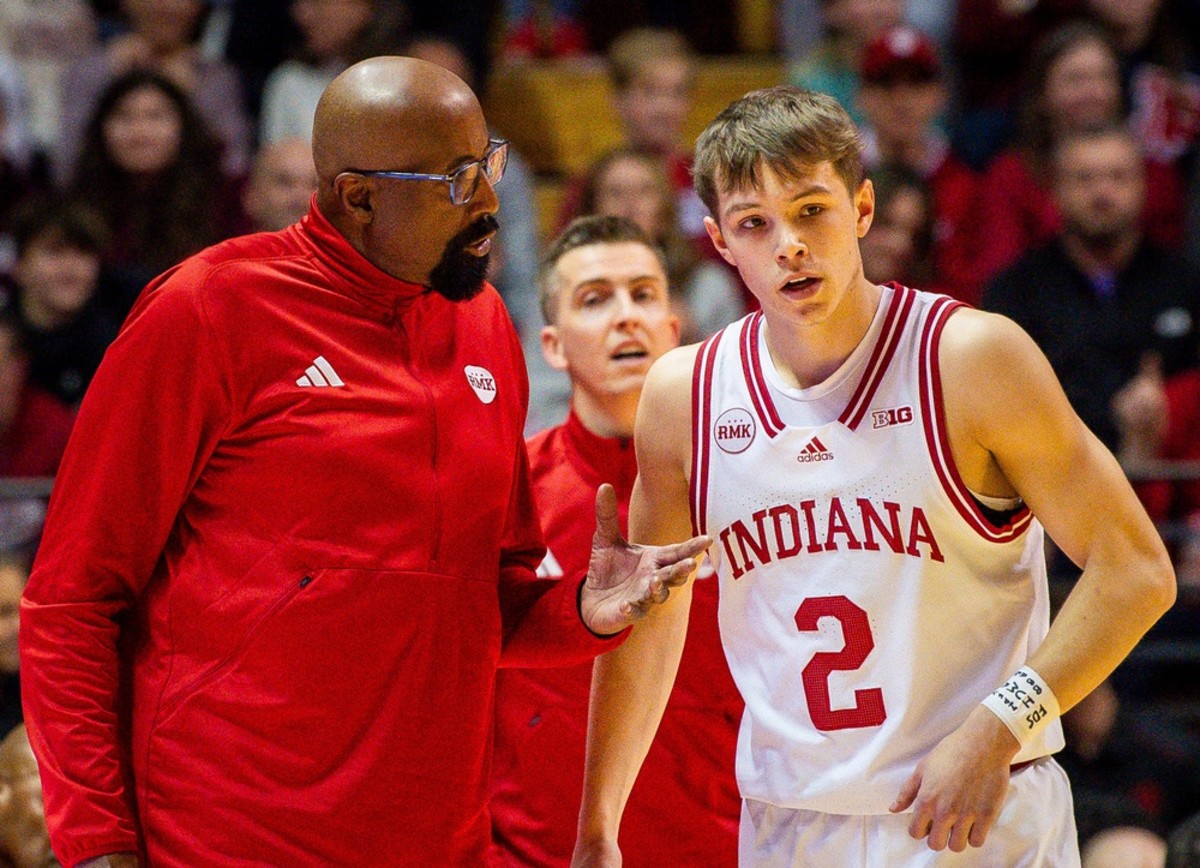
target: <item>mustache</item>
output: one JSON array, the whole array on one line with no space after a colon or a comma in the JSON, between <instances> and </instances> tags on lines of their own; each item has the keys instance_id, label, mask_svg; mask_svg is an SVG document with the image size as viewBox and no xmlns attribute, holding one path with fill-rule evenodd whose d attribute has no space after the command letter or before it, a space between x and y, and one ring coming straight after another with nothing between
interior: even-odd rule
<instances>
[{"instance_id":1,"label":"mustache","mask_svg":"<svg viewBox=\"0 0 1200 868\"><path fill-rule=\"evenodd\" d=\"M453 237L449 246L453 248L464 248L498 230L500 224L493 214L484 214L466 227Z\"/></svg>"}]
</instances>

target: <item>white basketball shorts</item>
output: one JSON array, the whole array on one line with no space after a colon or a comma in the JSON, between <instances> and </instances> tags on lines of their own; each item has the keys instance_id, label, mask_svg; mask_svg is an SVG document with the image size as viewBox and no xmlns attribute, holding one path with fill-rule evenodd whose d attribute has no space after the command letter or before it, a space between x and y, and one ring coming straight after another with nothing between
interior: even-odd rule
<instances>
[{"instance_id":1,"label":"white basketball shorts","mask_svg":"<svg viewBox=\"0 0 1200 868\"><path fill-rule=\"evenodd\" d=\"M914 840L908 833L911 814L839 815L780 807L754 800L743 801L739 839L739 866L759 868L1078 868L1080 861L1070 788L1066 774L1054 760L1047 756L1013 773L1002 811L983 846L960 853L930 850L925 840Z\"/></svg>"}]
</instances>

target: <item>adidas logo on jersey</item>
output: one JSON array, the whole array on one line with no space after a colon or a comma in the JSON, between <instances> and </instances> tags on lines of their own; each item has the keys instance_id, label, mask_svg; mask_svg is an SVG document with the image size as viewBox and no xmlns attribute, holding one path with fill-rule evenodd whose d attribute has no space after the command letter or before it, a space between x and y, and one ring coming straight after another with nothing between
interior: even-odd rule
<instances>
[{"instance_id":1,"label":"adidas logo on jersey","mask_svg":"<svg viewBox=\"0 0 1200 868\"><path fill-rule=\"evenodd\" d=\"M343 387L344 383L324 356L318 356L306 370L305 374L296 380L296 385L303 387Z\"/></svg>"},{"instance_id":2,"label":"adidas logo on jersey","mask_svg":"<svg viewBox=\"0 0 1200 868\"><path fill-rule=\"evenodd\" d=\"M808 443L797 457L797 461L803 463L833 460L834 456L832 452L826 448L819 438L814 436Z\"/></svg>"}]
</instances>

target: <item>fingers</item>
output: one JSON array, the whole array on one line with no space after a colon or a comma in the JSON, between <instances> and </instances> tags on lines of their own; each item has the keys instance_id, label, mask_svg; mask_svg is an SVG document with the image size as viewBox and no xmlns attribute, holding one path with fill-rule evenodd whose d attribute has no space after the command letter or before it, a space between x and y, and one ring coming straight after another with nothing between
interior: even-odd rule
<instances>
[{"instance_id":1,"label":"fingers","mask_svg":"<svg viewBox=\"0 0 1200 868\"><path fill-rule=\"evenodd\" d=\"M950 814L935 819L930 826L927 843L930 849L940 851L945 849L952 831L959 819L956 815Z\"/></svg>"},{"instance_id":2,"label":"fingers","mask_svg":"<svg viewBox=\"0 0 1200 868\"><path fill-rule=\"evenodd\" d=\"M657 560L661 563L679 562L694 558L709 548L713 542L712 538L708 536L698 536L681 543L660 547L657 553ZM691 564L689 570L695 565Z\"/></svg>"},{"instance_id":3,"label":"fingers","mask_svg":"<svg viewBox=\"0 0 1200 868\"><path fill-rule=\"evenodd\" d=\"M623 541L618 519L618 509L615 491L611 484L604 483L597 490L595 505L596 517L596 530L595 534L596 542L602 544L616 544Z\"/></svg>"},{"instance_id":4,"label":"fingers","mask_svg":"<svg viewBox=\"0 0 1200 868\"><path fill-rule=\"evenodd\" d=\"M668 588L684 585L696 564L690 559L686 559L662 568L655 574L655 578Z\"/></svg>"},{"instance_id":5,"label":"fingers","mask_svg":"<svg viewBox=\"0 0 1200 868\"><path fill-rule=\"evenodd\" d=\"M954 852L963 852L969 847L982 847L996 818L996 813L977 814L941 813L929 802L917 802L909 828L909 835L916 840L926 838L929 849L936 851L948 849ZM890 810L895 811L895 805L901 803L899 797Z\"/></svg>"},{"instance_id":6,"label":"fingers","mask_svg":"<svg viewBox=\"0 0 1200 868\"><path fill-rule=\"evenodd\" d=\"M990 830L997 816L993 814L977 819L971 829L968 839L970 846L978 848L982 847Z\"/></svg>"}]
</instances>

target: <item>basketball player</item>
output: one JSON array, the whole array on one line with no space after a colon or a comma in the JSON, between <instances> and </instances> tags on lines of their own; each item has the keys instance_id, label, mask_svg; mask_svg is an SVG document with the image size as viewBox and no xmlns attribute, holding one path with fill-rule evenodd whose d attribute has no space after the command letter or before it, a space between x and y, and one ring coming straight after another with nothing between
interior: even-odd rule
<instances>
[{"instance_id":1,"label":"basketball player","mask_svg":"<svg viewBox=\"0 0 1200 868\"><path fill-rule=\"evenodd\" d=\"M645 542L677 538L694 524L717 540L723 643L745 704L736 769L743 800L739 855L742 864L831 866L1078 865L1068 782L1050 755L1063 745L1059 717L1104 679L1174 600L1174 580L1167 553L1113 458L1079 421L1033 341L1010 321L897 285L874 285L863 278L858 242L870 228L875 197L863 177L855 128L842 108L827 96L781 87L750 93L722 111L696 143L696 186L712 215L706 226L719 253L735 266L763 308L703 343L665 355L647 377L635 431L640 475L631 500L630 535ZM688 616L688 591L637 626L628 644L598 662L591 707L587 777L576 855L578 865L619 865L616 837L621 808L659 718ZM1049 630L1042 525L1084 571Z\"/></svg>"},{"instance_id":2,"label":"basketball player","mask_svg":"<svg viewBox=\"0 0 1200 868\"><path fill-rule=\"evenodd\" d=\"M570 374L573 406L566 422L528 441L530 472L548 552L538 573L554 580L568 580L585 572L594 526L594 491L604 481L615 485L622 528L637 470L632 440L638 399L650 364L679 343L679 322L671 311L663 255L635 224L620 217L596 216L577 219L549 246L540 266L543 350L549 365ZM716 622L717 587L711 573L694 587L694 609L678 679L657 740L633 792L621 838L629 853L626 865L735 865L740 801L733 772L737 723L742 705L725 661ZM497 673L491 814L497 864L519 866L566 866L571 856L579 810L592 664L532 669L503 669ZM663 835L660 805L665 801L682 812L670 835Z\"/></svg>"}]
</instances>

